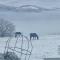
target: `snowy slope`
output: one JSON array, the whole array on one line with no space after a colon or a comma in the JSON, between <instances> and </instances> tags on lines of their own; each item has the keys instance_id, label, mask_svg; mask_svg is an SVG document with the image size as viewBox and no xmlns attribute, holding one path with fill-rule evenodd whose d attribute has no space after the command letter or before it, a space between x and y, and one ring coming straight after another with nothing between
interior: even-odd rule
<instances>
[{"instance_id":1,"label":"snowy slope","mask_svg":"<svg viewBox=\"0 0 60 60\"><path fill-rule=\"evenodd\" d=\"M30 58L30 60L43 60L43 58L47 57L51 58L49 57L54 58L58 57L56 58L60 57L60 55L58 53L58 47L60 44L60 35L47 35L43 36L40 36L40 39L38 40L32 40L33 48L32 54ZM5 42L8 38L0 38L0 52L4 53L2 52L4 52ZM11 39L14 40L12 42L15 42L15 39ZM20 44L18 43L19 48L20 46ZM12 44L11 46L13 46L13 43ZM21 42L21 41L20 40L20 42ZM26 41L26 43L27 43L27 42ZM3 45L2 46L2 44L3 44ZM25 46L26 46L26 45L25 44ZM17 51L18 51L18 50L17 49Z\"/></svg>"},{"instance_id":2,"label":"snowy slope","mask_svg":"<svg viewBox=\"0 0 60 60\"><path fill-rule=\"evenodd\" d=\"M30 32L35 32L39 34L39 35L42 34L40 35L44 34L42 35L46 34L44 35L49 34L59 34L60 32L60 0L0 0L0 18L2 18L6 20L8 20L12 22L13 22L16 27L16 31L20 31L24 33L24 34L28 34L26 35L28 36ZM58 45L60 45L60 35L50 35L48 36L40 36L40 38L37 42L37 40L33 40L32 42L34 47L31 58L31 60L33 59L34 60L41 60L39 59L43 60L40 58L47 57L60 57L60 54L59 56L57 52L58 48ZM4 51L5 41L8 39L6 38L0 38L0 45L1 49L0 47L0 52L3 52ZM33 13L28 13L30 12L35 12ZM41 12L39 13L34 13L36 12ZM24 13L25 12L27 13Z\"/></svg>"}]
</instances>

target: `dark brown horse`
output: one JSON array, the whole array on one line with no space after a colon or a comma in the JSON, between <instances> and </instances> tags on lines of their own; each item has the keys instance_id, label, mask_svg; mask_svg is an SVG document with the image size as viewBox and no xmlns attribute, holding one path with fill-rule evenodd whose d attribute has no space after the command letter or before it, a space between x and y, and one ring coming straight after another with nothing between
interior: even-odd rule
<instances>
[{"instance_id":1,"label":"dark brown horse","mask_svg":"<svg viewBox=\"0 0 60 60\"><path fill-rule=\"evenodd\" d=\"M20 32L15 32L15 37L19 36L20 37L22 33Z\"/></svg>"},{"instance_id":2,"label":"dark brown horse","mask_svg":"<svg viewBox=\"0 0 60 60\"><path fill-rule=\"evenodd\" d=\"M39 38L37 34L35 33L30 33L30 41L33 37L33 39L37 39L38 41Z\"/></svg>"}]
</instances>

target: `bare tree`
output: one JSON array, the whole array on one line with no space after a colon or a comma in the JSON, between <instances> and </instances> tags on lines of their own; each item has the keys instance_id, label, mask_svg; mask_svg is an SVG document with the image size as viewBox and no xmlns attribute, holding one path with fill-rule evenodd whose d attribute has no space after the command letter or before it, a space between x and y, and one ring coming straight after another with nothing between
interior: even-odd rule
<instances>
[{"instance_id":1,"label":"bare tree","mask_svg":"<svg viewBox=\"0 0 60 60\"><path fill-rule=\"evenodd\" d=\"M9 21L3 20L5 19L0 19L0 37L11 36L12 36L15 30L15 26L13 25L14 24Z\"/></svg>"}]
</instances>

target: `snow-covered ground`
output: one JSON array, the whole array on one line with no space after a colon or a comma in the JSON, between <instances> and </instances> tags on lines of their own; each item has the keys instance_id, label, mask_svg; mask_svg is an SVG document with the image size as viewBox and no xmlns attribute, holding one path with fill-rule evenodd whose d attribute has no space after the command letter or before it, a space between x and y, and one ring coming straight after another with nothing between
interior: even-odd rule
<instances>
[{"instance_id":1,"label":"snow-covered ground","mask_svg":"<svg viewBox=\"0 0 60 60\"><path fill-rule=\"evenodd\" d=\"M60 35L46 35L44 36L40 36L40 39L38 40L32 40L33 49L32 54L30 58L30 60L44 60L41 58L50 57L54 57L52 58L56 57L54 58L59 57L60 57L60 55L58 53L58 47L60 44ZM0 52L4 53L2 52L4 52L5 42L8 38L0 38ZM13 41L12 42L16 40L12 39ZM20 46L22 44L17 45ZM25 43L25 41L23 42ZM21 42L21 41L20 40L20 42ZM27 41L26 42L27 44ZM27 45L25 45L25 46L26 46Z\"/></svg>"},{"instance_id":2,"label":"snow-covered ground","mask_svg":"<svg viewBox=\"0 0 60 60\"><path fill-rule=\"evenodd\" d=\"M58 45L60 45L60 35L59 36L58 34L60 34L60 4L60 0L0 0L0 19L3 18L4 20L8 20L12 22L16 27L16 31L20 31L21 32L25 35L29 37L29 33L34 32L35 32L39 35L40 39L38 40L32 40L33 48L33 50L30 60L34 59L32 60L39 60L45 57L53 57L57 58L55 57L60 57L60 55L58 55ZM38 13L34 12L29 13L31 12L19 12L15 11L16 7L20 8L18 9L18 11L21 7L25 9L22 10L27 9L28 9L28 10L33 8L33 12L35 8L35 11L37 7L40 7L40 9L45 10ZM5 42L8 38L0 38L0 52L2 53L4 52ZM53 9L49 11L45 11L46 7L48 9ZM57 35L51 35L52 34L57 34ZM13 39L12 39L13 41L15 40ZM48 35L49 33L50 35Z\"/></svg>"},{"instance_id":3,"label":"snow-covered ground","mask_svg":"<svg viewBox=\"0 0 60 60\"><path fill-rule=\"evenodd\" d=\"M46 35L48 36L44 36L40 37L40 40L36 40L32 41L34 47L32 55L32 57L34 60L39 60L43 58L53 58L60 57L60 55L58 53L59 49L58 51L58 47L60 44L60 35ZM34 59L34 58L35 58L36 59Z\"/></svg>"}]
</instances>

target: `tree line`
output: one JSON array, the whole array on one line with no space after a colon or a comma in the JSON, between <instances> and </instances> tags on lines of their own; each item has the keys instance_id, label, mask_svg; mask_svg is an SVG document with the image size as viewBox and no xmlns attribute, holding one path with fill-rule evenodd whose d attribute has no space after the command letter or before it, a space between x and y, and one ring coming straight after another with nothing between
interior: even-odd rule
<instances>
[{"instance_id":1,"label":"tree line","mask_svg":"<svg viewBox=\"0 0 60 60\"><path fill-rule=\"evenodd\" d=\"M15 32L15 27L13 23L7 20L1 19L0 20L0 37L8 37L13 36L14 30Z\"/></svg>"}]
</instances>

